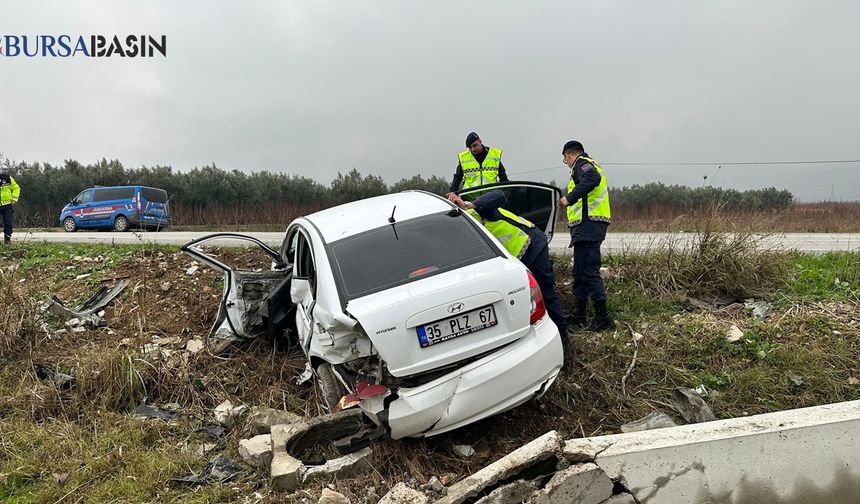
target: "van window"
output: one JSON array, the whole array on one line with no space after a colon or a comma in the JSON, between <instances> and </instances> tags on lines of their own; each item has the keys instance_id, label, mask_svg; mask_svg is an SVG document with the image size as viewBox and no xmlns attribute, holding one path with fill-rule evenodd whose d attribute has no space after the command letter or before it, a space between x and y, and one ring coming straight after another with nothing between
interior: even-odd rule
<instances>
[{"instance_id":1,"label":"van window","mask_svg":"<svg viewBox=\"0 0 860 504\"><path fill-rule=\"evenodd\" d=\"M144 200L154 203L167 203L168 199L167 192L161 189L151 188L147 187L143 187L141 190Z\"/></svg>"},{"instance_id":2,"label":"van window","mask_svg":"<svg viewBox=\"0 0 860 504\"><path fill-rule=\"evenodd\" d=\"M116 200L131 200L134 196L134 187L129 187L127 188L101 188L95 190L92 202L98 202Z\"/></svg>"},{"instance_id":3,"label":"van window","mask_svg":"<svg viewBox=\"0 0 860 504\"><path fill-rule=\"evenodd\" d=\"M88 190L83 191L77 196L72 200L72 203L77 205L89 203L91 198L92 190L88 189Z\"/></svg>"}]
</instances>

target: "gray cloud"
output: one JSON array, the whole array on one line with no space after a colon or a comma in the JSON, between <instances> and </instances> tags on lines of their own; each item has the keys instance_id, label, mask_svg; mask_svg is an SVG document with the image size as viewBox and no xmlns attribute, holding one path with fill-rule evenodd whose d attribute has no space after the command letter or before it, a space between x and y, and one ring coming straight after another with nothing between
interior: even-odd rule
<instances>
[{"instance_id":1,"label":"gray cloud","mask_svg":"<svg viewBox=\"0 0 860 504\"><path fill-rule=\"evenodd\" d=\"M187 2L52 2L35 7L19 1L5 6L1 34L167 34L167 59L0 58L0 151L17 160L60 162L68 157L87 162L108 156L132 166L168 164L182 170L213 162L226 169L281 171L309 176L325 183L353 167L383 176L389 183L414 174L450 176L467 132L477 130L488 144L505 148L505 163L513 174L545 168L521 176L563 183L567 175L558 152L565 139L580 138L595 158L608 162L756 161L860 158L856 137L860 127L860 66L854 63L860 44L860 4L852 2L759 1L473 2L216 2L199 0ZM803 199L860 199L860 172L855 165L724 166L714 177L716 167L636 167L608 165L609 182L619 185L652 181L700 185L704 173L712 184L740 188L784 186Z\"/></svg>"}]
</instances>

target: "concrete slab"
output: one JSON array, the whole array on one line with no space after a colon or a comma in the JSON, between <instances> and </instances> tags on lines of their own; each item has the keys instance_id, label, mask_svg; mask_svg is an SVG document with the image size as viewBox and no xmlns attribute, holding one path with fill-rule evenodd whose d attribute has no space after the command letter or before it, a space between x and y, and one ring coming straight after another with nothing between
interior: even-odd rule
<instances>
[{"instance_id":1,"label":"concrete slab","mask_svg":"<svg viewBox=\"0 0 860 504\"><path fill-rule=\"evenodd\" d=\"M553 476L543 489L535 492L530 501L534 504L599 504L612 496L613 483L602 469L593 463L583 463L558 472Z\"/></svg>"},{"instance_id":2,"label":"concrete slab","mask_svg":"<svg viewBox=\"0 0 860 504\"><path fill-rule=\"evenodd\" d=\"M815 504L860 502L860 400L842 403L677 427L601 437L609 446L595 457L595 462L614 480L620 480L640 503L656 504L681 502L695 504L714 502L730 504Z\"/></svg>"}]
</instances>

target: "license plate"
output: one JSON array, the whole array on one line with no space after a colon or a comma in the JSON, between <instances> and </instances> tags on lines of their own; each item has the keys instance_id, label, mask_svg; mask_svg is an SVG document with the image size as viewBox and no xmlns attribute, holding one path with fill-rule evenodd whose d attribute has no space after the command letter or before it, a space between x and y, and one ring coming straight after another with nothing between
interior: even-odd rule
<instances>
[{"instance_id":1,"label":"license plate","mask_svg":"<svg viewBox=\"0 0 860 504\"><path fill-rule=\"evenodd\" d=\"M418 338L421 347L426 347L497 325L496 313L493 306L490 305L455 316L417 327Z\"/></svg>"}]
</instances>

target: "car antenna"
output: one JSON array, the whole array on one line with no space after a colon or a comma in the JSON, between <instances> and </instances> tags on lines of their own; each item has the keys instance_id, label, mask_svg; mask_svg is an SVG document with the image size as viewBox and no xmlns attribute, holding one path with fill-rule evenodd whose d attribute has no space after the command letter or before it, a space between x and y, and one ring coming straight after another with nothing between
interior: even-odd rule
<instances>
[{"instance_id":1,"label":"car antenna","mask_svg":"<svg viewBox=\"0 0 860 504\"><path fill-rule=\"evenodd\" d=\"M394 216L394 214L396 210L396 206L395 204L391 214L392 215L388 218L388 222L392 224L393 224L396 222Z\"/></svg>"}]
</instances>

